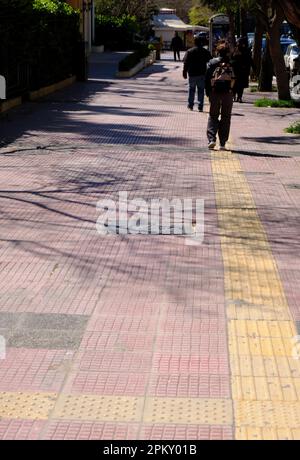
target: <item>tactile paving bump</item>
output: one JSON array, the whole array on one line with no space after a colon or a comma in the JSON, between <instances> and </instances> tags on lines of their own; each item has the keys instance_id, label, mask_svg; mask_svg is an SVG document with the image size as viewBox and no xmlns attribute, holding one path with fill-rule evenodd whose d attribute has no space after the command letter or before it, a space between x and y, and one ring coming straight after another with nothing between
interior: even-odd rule
<instances>
[{"instance_id":1,"label":"tactile paving bump","mask_svg":"<svg viewBox=\"0 0 300 460\"><path fill-rule=\"evenodd\" d=\"M272 357L277 356L282 357L288 357L292 356L294 344L291 337L290 339L285 338L255 337L236 337L230 334L229 339L229 350L231 356L257 356Z\"/></svg>"},{"instance_id":2,"label":"tactile paving bump","mask_svg":"<svg viewBox=\"0 0 300 460\"><path fill-rule=\"evenodd\" d=\"M243 337L256 338L256 337L265 338L286 338L291 339L297 334L294 323L293 321L275 321L255 320L257 321L249 320L230 320L228 326L228 331L231 336L239 337Z\"/></svg>"},{"instance_id":3,"label":"tactile paving bump","mask_svg":"<svg viewBox=\"0 0 300 460\"><path fill-rule=\"evenodd\" d=\"M235 401L235 414L236 426L242 427L243 426L261 427L284 428L288 427L290 429L300 427L300 402L290 401Z\"/></svg>"},{"instance_id":4,"label":"tactile paving bump","mask_svg":"<svg viewBox=\"0 0 300 460\"><path fill-rule=\"evenodd\" d=\"M248 427L236 427L236 434L235 439L238 440L300 440L300 429L279 428L279 429L267 427L268 428Z\"/></svg>"},{"instance_id":5,"label":"tactile paving bump","mask_svg":"<svg viewBox=\"0 0 300 460\"><path fill-rule=\"evenodd\" d=\"M232 391L233 399L240 400L256 401L260 400L287 401L299 401L300 397L300 378L264 377L246 377L234 376L232 379Z\"/></svg>"},{"instance_id":6,"label":"tactile paving bump","mask_svg":"<svg viewBox=\"0 0 300 460\"><path fill-rule=\"evenodd\" d=\"M134 397L121 397L82 395L78 396L70 395L61 395L58 400L57 404L55 408L53 417L61 419L76 420L112 421L116 421L120 422L125 421L141 421L144 398Z\"/></svg>"},{"instance_id":7,"label":"tactile paving bump","mask_svg":"<svg viewBox=\"0 0 300 460\"><path fill-rule=\"evenodd\" d=\"M58 395L54 393L36 393L32 394L26 393L18 393L0 392L0 418L16 419L14 418L23 419L28 419L41 420L48 419L48 417L55 404Z\"/></svg>"},{"instance_id":8,"label":"tactile paving bump","mask_svg":"<svg viewBox=\"0 0 300 460\"><path fill-rule=\"evenodd\" d=\"M150 398L146 400L144 416L144 422L153 423L177 423L193 424L216 425L229 425L233 423L232 408L232 401L224 399L173 398Z\"/></svg>"}]
</instances>

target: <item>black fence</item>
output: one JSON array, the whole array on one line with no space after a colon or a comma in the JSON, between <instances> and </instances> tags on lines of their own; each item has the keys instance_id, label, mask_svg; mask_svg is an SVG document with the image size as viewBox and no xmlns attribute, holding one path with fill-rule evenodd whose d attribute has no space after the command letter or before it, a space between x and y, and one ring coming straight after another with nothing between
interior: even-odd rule
<instances>
[{"instance_id":1,"label":"black fence","mask_svg":"<svg viewBox=\"0 0 300 460\"><path fill-rule=\"evenodd\" d=\"M7 99L25 95L30 91L55 83L72 75L80 74L84 58L79 31L79 19L77 15L56 15L46 14L18 15L2 16L0 10L0 74L5 77L7 86Z\"/></svg>"}]
</instances>

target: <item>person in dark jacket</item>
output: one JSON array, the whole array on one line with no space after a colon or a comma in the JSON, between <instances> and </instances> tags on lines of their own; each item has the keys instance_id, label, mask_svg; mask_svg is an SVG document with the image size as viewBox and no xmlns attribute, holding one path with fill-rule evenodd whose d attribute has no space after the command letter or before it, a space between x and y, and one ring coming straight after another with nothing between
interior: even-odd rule
<instances>
[{"instance_id":1,"label":"person in dark jacket","mask_svg":"<svg viewBox=\"0 0 300 460\"><path fill-rule=\"evenodd\" d=\"M245 88L248 88L249 84L249 79L251 67L254 69L254 65L250 50L249 49L247 43L247 39L241 38L237 41L237 46L233 54L232 63L236 79L235 85L233 89L233 95L234 101L242 103L243 92Z\"/></svg>"},{"instance_id":2,"label":"person in dark jacket","mask_svg":"<svg viewBox=\"0 0 300 460\"><path fill-rule=\"evenodd\" d=\"M189 86L188 105L188 109L193 110L196 90L197 87L198 99L198 109L201 113L203 110L204 100L205 80L205 76L207 65L212 56L202 45L202 38L197 34L194 38L195 46L187 51L184 58L183 76L186 80L189 75Z\"/></svg>"},{"instance_id":3,"label":"person in dark jacket","mask_svg":"<svg viewBox=\"0 0 300 460\"><path fill-rule=\"evenodd\" d=\"M179 36L178 32L175 32L175 36L173 38L171 42L171 50L173 50L174 54L174 61L178 60L176 58L178 57L179 62L180 60L180 52L183 48L183 42L181 38Z\"/></svg>"},{"instance_id":4,"label":"person in dark jacket","mask_svg":"<svg viewBox=\"0 0 300 460\"><path fill-rule=\"evenodd\" d=\"M207 129L208 145L209 149L215 149L217 134L219 137L221 151L226 149L225 145L229 137L233 99L232 89L235 82L234 72L230 60L230 47L225 43L220 43L217 48L218 57L210 60L208 64L205 83L206 93L210 101L210 109Z\"/></svg>"}]
</instances>

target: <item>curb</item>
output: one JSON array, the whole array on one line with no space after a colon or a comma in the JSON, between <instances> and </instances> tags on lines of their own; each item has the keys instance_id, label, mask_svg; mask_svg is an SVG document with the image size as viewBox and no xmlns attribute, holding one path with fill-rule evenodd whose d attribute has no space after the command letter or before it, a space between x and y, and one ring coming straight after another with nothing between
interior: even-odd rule
<instances>
[{"instance_id":1,"label":"curb","mask_svg":"<svg viewBox=\"0 0 300 460\"><path fill-rule=\"evenodd\" d=\"M34 91L30 91L27 95L20 96L15 98L3 101L0 101L0 115L18 106L22 105L23 101L29 100L30 102L35 101L41 98L72 85L76 80L76 76L73 76L59 82L39 89Z\"/></svg>"},{"instance_id":2,"label":"curb","mask_svg":"<svg viewBox=\"0 0 300 460\"><path fill-rule=\"evenodd\" d=\"M154 50L153 52L151 52L149 56L143 59L134 67L128 71L119 71L116 76L119 78L129 78L135 75L142 70L147 67L151 65L155 62L156 58L155 59L156 53Z\"/></svg>"},{"instance_id":3,"label":"curb","mask_svg":"<svg viewBox=\"0 0 300 460\"><path fill-rule=\"evenodd\" d=\"M22 104L22 97L17 97L0 103L0 113L4 113Z\"/></svg>"},{"instance_id":4,"label":"curb","mask_svg":"<svg viewBox=\"0 0 300 460\"><path fill-rule=\"evenodd\" d=\"M32 101L39 99L59 90L63 89L68 86L72 85L76 80L76 76L73 76L59 82L39 89L34 91L29 92L29 100Z\"/></svg>"}]
</instances>

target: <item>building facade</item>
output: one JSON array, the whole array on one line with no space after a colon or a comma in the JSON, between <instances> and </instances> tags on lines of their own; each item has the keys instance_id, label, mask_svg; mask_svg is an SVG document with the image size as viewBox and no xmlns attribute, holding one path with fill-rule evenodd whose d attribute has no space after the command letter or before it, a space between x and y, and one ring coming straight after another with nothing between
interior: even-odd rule
<instances>
[{"instance_id":1,"label":"building facade","mask_svg":"<svg viewBox=\"0 0 300 460\"><path fill-rule=\"evenodd\" d=\"M158 14L153 17L152 23L152 27L155 33L155 36L161 40L164 49L169 49L170 47L171 41L174 36L174 33L177 32L182 39L187 48L194 45L193 36L195 32L207 32L208 34L209 29L208 27L198 26L187 24L182 21L176 14L176 10L167 8L160 9Z\"/></svg>"}]
</instances>

